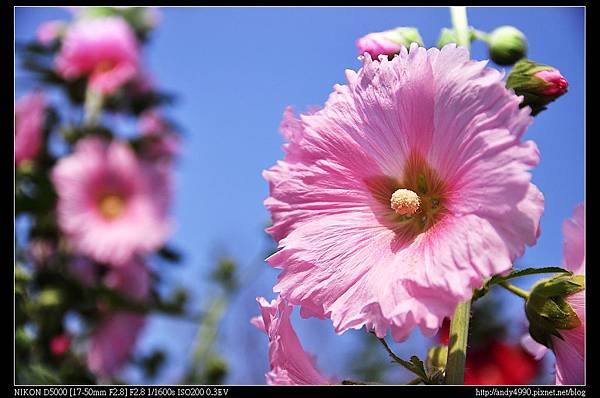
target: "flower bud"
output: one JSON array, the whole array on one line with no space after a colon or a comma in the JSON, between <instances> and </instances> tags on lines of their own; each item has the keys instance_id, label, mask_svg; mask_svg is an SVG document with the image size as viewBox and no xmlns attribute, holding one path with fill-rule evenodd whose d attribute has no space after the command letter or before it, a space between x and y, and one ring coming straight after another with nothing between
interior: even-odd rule
<instances>
[{"instance_id":1,"label":"flower bud","mask_svg":"<svg viewBox=\"0 0 600 398\"><path fill-rule=\"evenodd\" d=\"M374 32L358 39L356 43L359 50L359 55L362 55L366 52L370 54L373 59L377 59L379 55L383 55L392 56L400 52L402 46L409 47L411 43L416 42L419 46L423 46L423 42L421 37L416 28L408 27L401 27L383 32Z\"/></svg>"},{"instance_id":2,"label":"flower bud","mask_svg":"<svg viewBox=\"0 0 600 398\"><path fill-rule=\"evenodd\" d=\"M517 95L522 95L524 99L520 106L531 106L533 116L546 109L546 105L567 92L568 84L567 80L561 75L560 71L550 66L537 63L527 59L523 59L515 64L507 79L506 86L514 90Z\"/></svg>"},{"instance_id":3,"label":"flower bud","mask_svg":"<svg viewBox=\"0 0 600 398\"><path fill-rule=\"evenodd\" d=\"M532 289L525 305L525 312L530 324L529 331L533 339L551 349L553 349L551 336L555 336L562 339L560 330L565 330L574 329L582 324L576 313L568 302L567 297L585 289L585 277L582 275L574 275L568 274L558 276L551 278L542 280L535 285Z\"/></svg>"},{"instance_id":4,"label":"flower bud","mask_svg":"<svg viewBox=\"0 0 600 398\"><path fill-rule=\"evenodd\" d=\"M527 55L527 41L525 35L520 31L514 27L510 26L503 26L494 30L489 36L489 54L491 59L498 65L511 65Z\"/></svg>"}]
</instances>

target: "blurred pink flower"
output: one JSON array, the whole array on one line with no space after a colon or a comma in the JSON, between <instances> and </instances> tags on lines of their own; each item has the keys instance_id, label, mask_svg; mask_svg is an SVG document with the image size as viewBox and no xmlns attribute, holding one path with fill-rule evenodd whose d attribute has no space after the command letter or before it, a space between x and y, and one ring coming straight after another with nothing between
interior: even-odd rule
<instances>
[{"instance_id":1,"label":"blurred pink flower","mask_svg":"<svg viewBox=\"0 0 600 398\"><path fill-rule=\"evenodd\" d=\"M556 384L562 385L569 384L584 384L585 366L585 349L584 345L585 335L585 291L581 291L567 297L566 300L573 309L582 323L576 329L559 330L563 339L553 336L552 341L554 351L556 358ZM585 256L584 205L580 204L573 212L573 217L563 223L564 245L564 267L578 275L585 275Z\"/></svg>"},{"instance_id":2,"label":"blurred pink flower","mask_svg":"<svg viewBox=\"0 0 600 398\"><path fill-rule=\"evenodd\" d=\"M83 19L78 20L71 25L65 34L60 52L56 61L56 65L59 72L66 80L85 76L89 76L89 86L100 93L109 94L113 92L135 76L139 68L139 52L137 40L133 31L125 21L118 17L107 17L103 18Z\"/></svg>"},{"instance_id":3,"label":"blurred pink flower","mask_svg":"<svg viewBox=\"0 0 600 398\"><path fill-rule=\"evenodd\" d=\"M108 314L91 336L87 357L88 367L93 373L104 376L112 376L125 365L134 347L139 334L145 323L145 317L140 314L123 312ZM118 290L133 299L142 300L147 299L150 289L150 276L142 262L134 261L126 266L119 268L111 269L104 279L104 283L109 287Z\"/></svg>"},{"instance_id":4,"label":"blurred pink flower","mask_svg":"<svg viewBox=\"0 0 600 398\"><path fill-rule=\"evenodd\" d=\"M35 92L26 95L18 99L15 104L15 164L20 165L23 161L33 160L39 152L42 144L46 102L44 95L40 92Z\"/></svg>"},{"instance_id":5,"label":"blurred pink flower","mask_svg":"<svg viewBox=\"0 0 600 398\"><path fill-rule=\"evenodd\" d=\"M337 333L365 326L382 338L390 327L394 340L403 341L417 325L428 336L432 336L460 302L471 297L473 288L480 288L485 278L510 270L514 259L523 254L525 246L535 244L539 234L539 220L543 211L543 196L532 183L529 171L539 163L539 154L535 143L520 140L532 119L527 109L518 109L521 99L505 88L501 73L486 67L486 62L471 61L467 50L451 44L440 50L434 48L427 50L413 43L409 51L405 48L391 61L374 62L367 54L361 71L347 71L348 85L337 85L322 110L296 119L287 110L282 125L282 132L289 142L284 147L287 156L263 174L270 184L270 197L264 201L272 216L273 225L267 230L279 244L279 251L267 259L269 264L283 270L274 289L291 304L301 306L301 316L331 317ZM407 214L414 209L415 194L420 208L413 214Z\"/></svg>"},{"instance_id":6,"label":"blurred pink flower","mask_svg":"<svg viewBox=\"0 0 600 398\"><path fill-rule=\"evenodd\" d=\"M147 297L150 290L151 279L150 278L149 273L144 264L139 259L135 259L123 267L114 268L109 271L104 278L103 282L107 287L119 291L133 299L140 301L142 301Z\"/></svg>"},{"instance_id":7,"label":"blurred pink flower","mask_svg":"<svg viewBox=\"0 0 600 398\"><path fill-rule=\"evenodd\" d=\"M564 267L568 270L576 274L585 275L585 233L584 226L585 222L584 217L584 206L583 202L574 209L572 218L564 221L562 229L564 238L563 251L564 249Z\"/></svg>"},{"instance_id":8,"label":"blurred pink flower","mask_svg":"<svg viewBox=\"0 0 600 398\"><path fill-rule=\"evenodd\" d=\"M120 266L129 263L134 255L148 253L160 247L168 236L170 227L167 213L170 195L170 176L168 172L138 159L128 144L118 141L107 142L94 136L80 140L77 144L74 153L59 160L52 173L52 179L59 197L57 209L58 224L78 253L87 255L99 262Z\"/></svg>"},{"instance_id":9,"label":"blurred pink flower","mask_svg":"<svg viewBox=\"0 0 600 398\"><path fill-rule=\"evenodd\" d=\"M152 109L143 113L140 117L138 127L142 135L150 138L151 142L146 149L147 155L152 158L162 158L171 159L179 153L180 147L179 137L172 131L171 127L159 111Z\"/></svg>"},{"instance_id":10,"label":"blurred pink flower","mask_svg":"<svg viewBox=\"0 0 600 398\"><path fill-rule=\"evenodd\" d=\"M290 317L293 307L285 302L279 297L269 303L264 297L258 297L257 301L262 315L252 319L251 323L267 334L269 341L269 358L271 370L266 375L267 383L273 385L313 385L336 384L335 380L324 377L316 368L314 358L305 352L290 322Z\"/></svg>"},{"instance_id":11,"label":"blurred pink flower","mask_svg":"<svg viewBox=\"0 0 600 398\"><path fill-rule=\"evenodd\" d=\"M120 312L109 315L99 326L94 332L91 338L87 354L87 360L88 368L95 374L105 376L112 376L125 365L135 345L137 338L145 323L144 315Z\"/></svg>"},{"instance_id":12,"label":"blurred pink flower","mask_svg":"<svg viewBox=\"0 0 600 398\"><path fill-rule=\"evenodd\" d=\"M58 38L66 27L65 21L53 20L42 23L38 28L36 34L38 42L44 45L49 45Z\"/></svg>"}]
</instances>

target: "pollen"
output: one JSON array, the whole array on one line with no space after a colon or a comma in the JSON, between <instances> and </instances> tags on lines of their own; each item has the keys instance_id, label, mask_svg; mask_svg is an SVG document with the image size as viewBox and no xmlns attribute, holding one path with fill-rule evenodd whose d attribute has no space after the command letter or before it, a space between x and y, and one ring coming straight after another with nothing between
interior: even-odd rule
<instances>
[{"instance_id":1,"label":"pollen","mask_svg":"<svg viewBox=\"0 0 600 398\"><path fill-rule=\"evenodd\" d=\"M99 206L100 212L105 218L109 219L113 219L121 215L124 209L125 205L123 198L118 195L111 194L103 197L99 202Z\"/></svg>"},{"instance_id":2,"label":"pollen","mask_svg":"<svg viewBox=\"0 0 600 398\"><path fill-rule=\"evenodd\" d=\"M392 195L390 201L392 209L397 213L401 215L414 215L419 209L421 202L418 195L414 192L408 189L397 189Z\"/></svg>"}]
</instances>

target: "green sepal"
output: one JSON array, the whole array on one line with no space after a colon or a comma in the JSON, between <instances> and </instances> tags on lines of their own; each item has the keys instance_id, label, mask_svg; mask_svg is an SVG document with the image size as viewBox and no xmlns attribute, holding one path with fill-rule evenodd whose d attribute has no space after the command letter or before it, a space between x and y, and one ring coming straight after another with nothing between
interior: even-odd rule
<instances>
[{"instance_id":1,"label":"green sepal","mask_svg":"<svg viewBox=\"0 0 600 398\"><path fill-rule=\"evenodd\" d=\"M424 46L422 38L419 33L417 29L413 27L399 27L394 29L393 29L386 32L386 38L396 43L408 47L414 42L422 47Z\"/></svg>"},{"instance_id":2,"label":"green sepal","mask_svg":"<svg viewBox=\"0 0 600 398\"><path fill-rule=\"evenodd\" d=\"M529 331L533 339L551 349L552 349L552 336L563 339L560 330L569 330L581 326L581 321L567 300L566 297L581 291L585 289L585 277L582 275L562 275L540 281L532 288L525 306L526 315L529 321Z\"/></svg>"}]
</instances>

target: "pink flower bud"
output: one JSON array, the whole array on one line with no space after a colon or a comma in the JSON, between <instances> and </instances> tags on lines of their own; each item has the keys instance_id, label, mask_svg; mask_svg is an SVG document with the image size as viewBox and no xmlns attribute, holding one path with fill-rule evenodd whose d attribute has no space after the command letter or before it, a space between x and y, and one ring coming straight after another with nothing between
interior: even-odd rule
<instances>
[{"instance_id":1,"label":"pink flower bud","mask_svg":"<svg viewBox=\"0 0 600 398\"><path fill-rule=\"evenodd\" d=\"M366 52L370 54L373 59L378 59L379 55L391 56L400 52L401 48L404 46L408 48L411 43L415 42L422 47L422 40L417 30L411 27L400 27L398 28L382 32L374 32L358 39L356 43L359 50L359 54L362 55Z\"/></svg>"},{"instance_id":2,"label":"pink flower bud","mask_svg":"<svg viewBox=\"0 0 600 398\"><path fill-rule=\"evenodd\" d=\"M549 85L543 90L543 94L551 96L564 94L567 90L568 86L568 82L561 74L559 70L555 69L548 70L543 70L536 73L533 75L545 81Z\"/></svg>"},{"instance_id":3,"label":"pink flower bud","mask_svg":"<svg viewBox=\"0 0 600 398\"><path fill-rule=\"evenodd\" d=\"M387 38L386 32L375 32L358 39L356 43L359 50L360 55L362 55L366 52L370 54L373 59L377 59L379 55L392 55L398 53L403 45L394 42Z\"/></svg>"}]
</instances>

